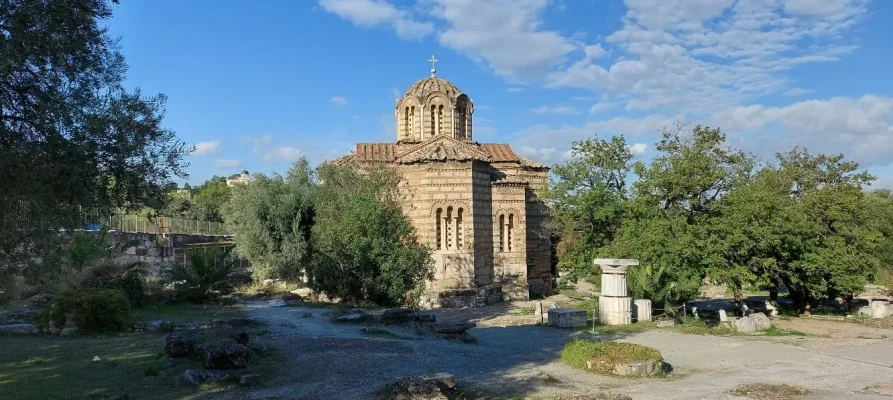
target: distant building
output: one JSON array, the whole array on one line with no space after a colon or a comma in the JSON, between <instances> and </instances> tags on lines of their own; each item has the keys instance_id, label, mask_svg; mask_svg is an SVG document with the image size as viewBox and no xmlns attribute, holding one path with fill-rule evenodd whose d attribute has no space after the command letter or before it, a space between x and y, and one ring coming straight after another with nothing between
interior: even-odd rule
<instances>
[{"instance_id":1,"label":"distant building","mask_svg":"<svg viewBox=\"0 0 893 400\"><path fill-rule=\"evenodd\" d=\"M226 182L227 186L231 187L237 184L248 183L250 180L250 176L248 170L243 170L238 176L234 176L227 178Z\"/></svg>"},{"instance_id":2,"label":"distant building","mask_svg":"<svg viewBox=\"0 0 893 400\"><path fill-rule=\"evenodd\" d=\"M185 199L190 200L192 199L191 192L190 190L183 188L185 189L177 189L172 193L176 196L181 197Z\"/></svg>"}]
</instances>

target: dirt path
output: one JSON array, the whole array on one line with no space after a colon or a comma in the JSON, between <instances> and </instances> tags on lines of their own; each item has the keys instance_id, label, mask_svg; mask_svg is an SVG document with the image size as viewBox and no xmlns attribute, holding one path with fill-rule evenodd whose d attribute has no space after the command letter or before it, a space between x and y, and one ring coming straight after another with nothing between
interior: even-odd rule
<instances>
[{"instance_id":1,"label":"dirt path","mask_svg":"<svg viewBox=\"0 0 893 400\"><path fill-rule=\"evenodd\" d=\"M619 339L656 347L675 368L673 377L666 379L622 379L595 375L568 367L559 360L560 349L575 333L564 330L532 325L478 327L468 331L480 341L475 345L456 343L428 336L421 337L403 328L385 327L405 339L363 335L362 326L330 323L330 310L299 307L272 308L263 303L253 303L248 307L252 316L268 320L269 338L286 360L279 376L265 378L269 383L249 394L254 399L370 399L382 385L404 376L440 372L454 373L462 387L499 395L537 397L605 392L625 393L636 400L705 399L735 398L724 393L741 383L789 383L810 388L814 399L845 399L857 395L861 399L891 399L863 391L866 387L890 383L893 372L893 342L889 339L859 339L865 343L817 347L780 343L759 339L736 337L693 336L670 331L656 330L633 334ZM473 311L479 320L490 321L515 309L511 303ZM463 315L459 312L445 312L440 317Z\"/></svg>"}]
</instances>

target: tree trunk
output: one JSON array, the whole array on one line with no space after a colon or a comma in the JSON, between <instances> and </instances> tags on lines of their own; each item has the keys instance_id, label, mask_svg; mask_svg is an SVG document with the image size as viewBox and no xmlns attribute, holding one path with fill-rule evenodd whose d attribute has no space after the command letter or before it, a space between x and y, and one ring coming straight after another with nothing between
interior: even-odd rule
<instances>
[{"instance_id":1,"label":"tree trunk","mask_svg":"<svg viewBox=\"0 0 893 400\"><path fill-rule=\"evenodd\" d=\"M770 285L769 292L769 303L778 310L778 296L779 288L778 290L779 285L778 281L773 279Z\"/></svg>"}]
</instances>

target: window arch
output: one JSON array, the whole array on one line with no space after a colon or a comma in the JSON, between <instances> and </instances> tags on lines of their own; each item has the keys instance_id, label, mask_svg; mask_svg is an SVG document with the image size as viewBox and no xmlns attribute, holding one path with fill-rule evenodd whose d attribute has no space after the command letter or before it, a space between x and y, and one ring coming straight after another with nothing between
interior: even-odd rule
<instances>
[{"instance_id":1,"label":"window arch","mask_svg":"<svg viewBox=\"0 0 893 400\"><path fill-rule=\"evenodd\" d=\"M441 106L438 106L437 119L437 135L440 135L444 133L443 130L443 105L439 105Z\"/></svg>"},{"instance_id":2,"label":"window arch","mask_svg":"<svg viewBox=\"0 0 893 400\"><path fill-rule=\"evenodd\" d=\"M510 252L514 251L515 229L516 217L514 213L508 212L499 215L498 222L499 239L497 245L497 251L502 252Z\"/></svg>"},{"instance_id":3,"label":"window arch","mask_svg":"<svg viewBox=\"0 0 893 400\"><path fill-rule=\"evenodd\" d=\"M439 206L434 211L433 215L434 219L434 230L435 238L433 242L435 250L462 250L465 246L465 242L464 219L465 215L463 207L443 206Z\"/></svg>"}]
</instances>

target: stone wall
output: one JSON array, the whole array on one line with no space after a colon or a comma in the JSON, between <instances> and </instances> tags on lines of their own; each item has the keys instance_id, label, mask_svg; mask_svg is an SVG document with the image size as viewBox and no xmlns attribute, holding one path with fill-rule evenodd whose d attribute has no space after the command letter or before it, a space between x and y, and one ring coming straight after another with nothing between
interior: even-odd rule
<instances>
[{"instance_id":1,"label":"stone wall","mask_svg":"<svg viewBox=\"0 0 893 400\"><path fill-rule=\"evenodd\" d=\"M113 245L125 242L133 245L123 249L122 254L118 257L118 261L123 263L142 262L146 264L151 275L157 277L163 277L174 263L188 263L185 250L192 248L210 246L230 247L234 246L232 236L216 236L181 234L160 234L111 231L108 235L108 239ZM238 260L236 261L241 267L246 269L250 267L247 261Z\"/></svg>"}]
</instances>

